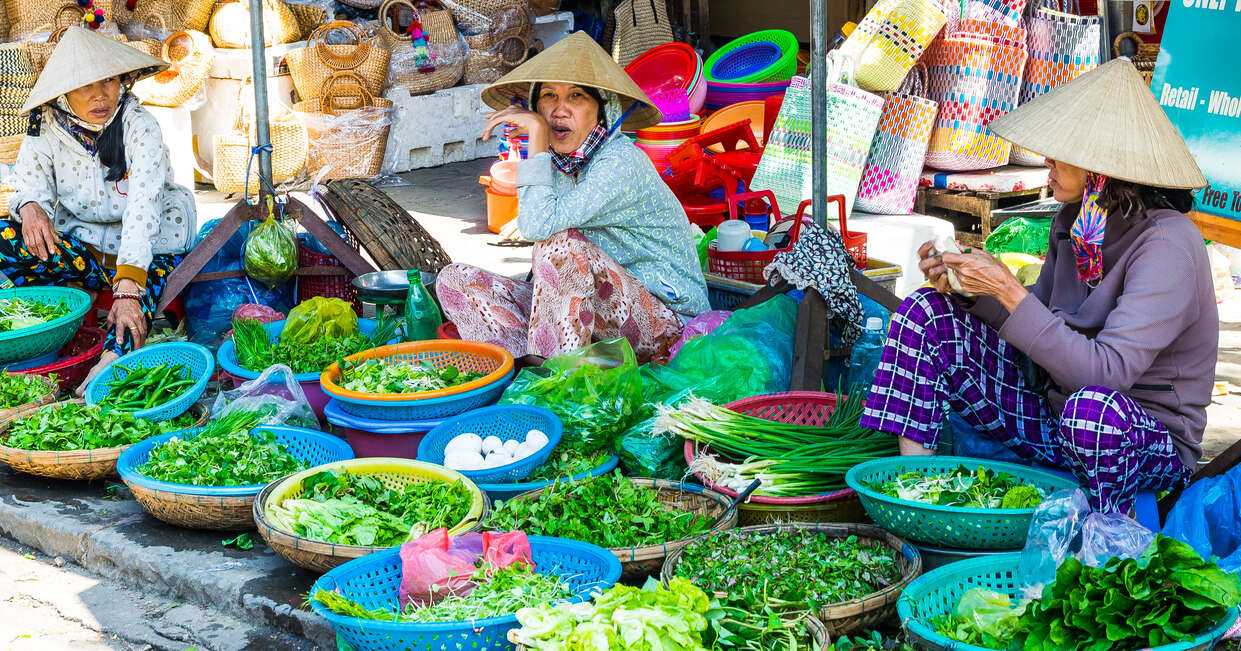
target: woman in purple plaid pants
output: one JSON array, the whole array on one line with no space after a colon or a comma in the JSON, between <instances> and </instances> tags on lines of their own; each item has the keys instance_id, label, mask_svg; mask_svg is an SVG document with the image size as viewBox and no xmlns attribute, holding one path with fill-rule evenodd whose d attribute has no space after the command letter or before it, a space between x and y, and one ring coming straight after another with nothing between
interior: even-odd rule
<instances>
[{"instance_id":1,"label":"woman in purple plaid pants","mask_svg":"<svg viewBox=\"0 0 1241 651\"><path fill-rule=\"evenodd\" d=\"M862 426L899 435L902 454L933 454L947 405L979 431L996 439L1025 459L1071 471L1086 487L1095 511L1130 513L1139 490L1167 489L1186 483L1200 455L1217 354L1218 317L1208 259L1199 231L1184 214L1193 206L1190 190L1206 183L1184 143L1131 64L1120 59L1107 64L991 123L994 133L1047 157L1050 187L1064 206L1054 218L1045 263L1037 282L1027 289L1002 263L984 252L941 253L929 241L920 248L920 267L934 288L915 291L894 314L888 341L866 405ZM1147 125L1139 134L1131 125Z\"/></svg>"}]
</instances>

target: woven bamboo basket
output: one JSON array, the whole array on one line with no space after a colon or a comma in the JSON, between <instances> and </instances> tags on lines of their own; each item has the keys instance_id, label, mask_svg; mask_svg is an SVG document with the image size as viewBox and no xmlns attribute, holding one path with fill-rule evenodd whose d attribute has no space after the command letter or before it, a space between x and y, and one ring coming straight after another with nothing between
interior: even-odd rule
<instances>
[{"instance_id":1,"label":"woven bamboo basket","mask_svg":"<svg viewBox=\"0 0 1241 651\"><path fill-rule=\"evenodd\" d=\"M257 169L251 166L251 151L257 141L252 117L253 97L245 98L246 90L252 90L251 84L243 84L239 86L232 133L214 136L212 178L217 191L233 194L245 191L249 195L258 194L260 185ZM306 127L289 108L283 106L272 112L269 122L273 183L279 184L296 176L306 165L309 144Z\"/></svg>"},{"instance_id":2,"label":"woven bamboo basket","mask_svg":"<svg viewBox=\"0 0 1241 651\"><path fill-rule=\"evenodd\" d=\"M400 459L362 458L315 467L269 484L257 497L252 506L252 517L260 535L275 552L293 564L317 572L326 572L346 562L387 548L380 547L334 544L308 538L274 527L266 517L266 507L288 498L294 498L301 494L300 483L305 477L327 469L344 469L350 472L377 478L390 488L399 490L408 484L427 481L454 481L461 479L473 497L472 507L466 518L449 530L449 535L458 535L476 530L489 513L488 501L484 493L469 479L452 470L422 462Z\"/></svg>"},{"instance_id":3,"label":"woven bamboo basket","mask_svg":"<svg viewBox=\"0 0 1241 651\"><path fill-rule=\"evenodd\" d=\"M0 183L0 217L8 217L10 214L8 205L13 196L16 192L16 189L11 185Z\"/></svg>"},{"instance_id":4,"label":"woven bamboo basket","mask_svg":"<svg viewBox=\"0 0 1241 651\"><path fill-rule=\"evenodd\" d=\"M14 41L21 40L32 34L53 30L59 27L67 27L79 24L84 11L74 0L61 1L51 0L3 0L8 20L10 24L9 38ZM96 0L93 7L103 9L105 23L113 21L113 3L109 0Z\"/></svg>"},{"instance_id":5,"label":"woven bamboo basket","mask_svg":"<svg viewBox=\"0 0 1241 651\"><path fill-rule=\"evenodd\" d=\"M37 476L67 480L93 480L115 476L117 460L128 446L75 451L34 451L0 445L0 460L17 471ZM0 421L0 441L7 441L7 431L11 424L45 407L57 407L70 404L86 404L81 398L57 403L53 402L31 408L23 407L17 414L13 414ZM209 414L206 408L196 404L192 409L200 415L195 426L205 424Z\"/></svg>"},{"instance_id":6,"label":"woven bamboo basket","mask_svg":"<svg viewBox=\"0 0 1241 651\"><path fill-rule=\"evenodd\" d=\"M831 636L825 624L816 618L812 616L805 619L805 626L813 641L813 645L809 651L825 651L832 645ZM514 633L515 629L509 632L509 640L515 644L515 651L530 651L530 648L520 643L514 642Z\"/></svg>"},{"instance_id":7,"label":"woven bamboo basket","mask_svg":"<svg viewBox=\"0 0 1241 651\"><path fill-rule=\"evenodd\" d=\"M728 511L730 500L722 494L712 490L692 485L675 482L642 478L630 478L634 484L657 491L659 501L670 510L686 511L711 518L714 522L710 533L731 530L736 524L736 510ZM692 541L693 536L677 540L638 547L608 549L622 562L622 581L627 582L643 579L660 571L668 555ZM536 499L551 486L526 492L509 501L527 501Z\"/></svg>"},{"instance_id":8,"label":"woven bamboo basket","mask_svg":"<svg viewBox=\"0 0 1241 651\"><path fill-rule=\"evenodd\" d=\"M168 69L141 81L135 86L135 92L147 104L169 107L177 107L195 96L206 80L216 53L208 36L197 31L181 31L173 34L163 42L158 42L158 49L153 55L171 63Z\"/></svg>"},{"instance_id":9,"label":"woven bamboo basket","mask_svg":"<svg viewBox=\"0 0 1241 651\"><path fill-rule=\"evenodd\" d=\"M215 0L139 0L130 18L130 22L144 25L150 33L165 36L170 32L182 30L193 30L205 32L208 28L212 13L217 3Z\"/></svg>"},{"instance_id":10,"label":"woven bamboo basket","mask_svg":"<svg viewBox=\"0 0 1241 651\"><path fill-rule=\"evenodd\" d=\"M405 88L412 94L424 94L451 87L461 80L465 68L466 52L453 22L452 13L444 9L418 11L411 0L386 0L379 13L379 39L391 52L388 86ZM420 21L427 40L427 47L434 60L434 66L427 72L418 69L414 61L413 43L408 35L398 33L393 27L391 21L391 11L398 8L410 11Z\"/></svg>"},{"instance_id":11,"label":"woven bamboo basket","mask_svg":"<svg viewBox=\"0 0 1241 651\"><path fill-rule=\"evenodd\" d=\"M49 376L34 376L35 380L45 386L47 390L45 394L35 401L4 409L0 409L0 423L6 424L10 421L32 414L41 407L55 402L59 391L58 383ZM0 189L0 207L7 209L7 199L3 194L4 190ZM0 184L0 188L6 187Z\"/></svg>"},{"instance_id":12,"label":"woven bamboo basket","mask_svg":"<svg viewBox=\"0 0 1241 651\"><path fill-rule=\"evenodd\" d=\"M308 36L318 27L326 22L329 13L323 8L311 5L286 4L296 19L300 33L298 41Z\"/></svg>"},{"instance_id":13,"label":"woven bamboo basket","mask_svg":"<svg viewBox=\"0 0 1241 651\"><path fill-rule=\"evenodd\" d=\"M378 175L381 171L391 123L390 114L393 104L390 100L374 97L362 83L363 78L352 70L333 73L324 83L324 89L320 98L297 103L293 107L294 111L303 115L308 141L307 171L314 179L369 178Z\"/></svg>"},{"instance_id":14,"label":"woven bamboo basket","mask_svg":"<svg viewBox=\"0 0 1241 651\"><path fill-rule=\"evenodd\" d=\"M159 520L185 528L209 530L235 530L252 528L251 508L255 498L251 496L201 496L162 491L131 484L129 488L135 499L143 509Z\"/></svg>"},{"instance_id":15,"label":"woven bamboo basket","mask_svg":"<svg viewBox=\"0 0 1241 651\"><path fill-rule=\"evenodd\" d=\"M361 27L348 21L332 21L315 29L309 36L306 47L291 51L285 57L295 89L303 102L320 98L326 82L336 74L345 71L352 72L363 80L362 86L373 96L381 95L387 78L391 53L368 37ZM346 44L328 44L327 39L332 32L341 32L350 42Z\"/></svg>"},{"instance_id":16,"label":"woven bamboo basket","mask_svg":"<svg viewBox=\"0 0 1241 651\"><path fill-rule=\"evenodd\" d=\"M896 552L901 574L900 580L864 597L823 607L817 615L832 636L838 637L858 630L869 629L896 623L896 603L904 587L920 575L922 570L921 558L917 550L907 542L873 525L846 523L786 523L739 528L736 532L748 535L764 535L778 532L801 531L821 532L836 538L857 536L862 544L873 547L885 547ZM676 576L676 568L685 547L712 534L703 534L669 554L660 573L661 580L666 583Z\"/></svg>"}]
</instances>

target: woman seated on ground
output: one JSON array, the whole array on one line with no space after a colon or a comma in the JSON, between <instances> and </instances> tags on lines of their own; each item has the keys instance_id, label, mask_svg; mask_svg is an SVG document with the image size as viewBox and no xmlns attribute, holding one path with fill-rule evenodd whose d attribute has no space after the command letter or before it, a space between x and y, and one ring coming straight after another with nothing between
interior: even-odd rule
<instances>
[{"instance_id":1,"label":"woman seated on ground","mask_svg":"<svg viewBox=\"0 0 1241 651\"><path fill-rule=\"evenodd\" d=\"M102 290L113 291L105 351L90 377L119 356L143 345L167 276L184 254L196 224L193 194L172 182L170 166L158 123L128 91L137 80L165 69L169 64L81 27L73 27L64 35L41 74L22 112L30 112L30 129L21 146L15 168L15 193L8 206L14 221L0 221L0 269L17 285L78 285L95 295Z\"/></svg>"},{"instance_id":2,"label":"woman seated on ground","mask_svg":"<svg viewBox=\"0 0 1241 651\"><path fill-rule=\"evenodd\" d=\"M1025 459L1071 471L1081 480L1096 511L1130 513L1139 490L1162 490L1185 484L1200 455L1217 354L1218 316L1208 259L1199 230L1185 215L1194 201L1190 190L1207 184L1187 147L1131 64L1117 59L991 123L991 130L1015 144L1046 156L1055 198L1065 203L1053 222L1046 261L1037 283L1027 290L1003 264L984 252L937 253L929 242L920 247L921 269L936 288L916 291L897 310L861 425L898 435L903 454L929 454L936 449L945 404L985 436L993 437ZM949 270L969 298L951 291Z\"/></svg>"},{"instance_id":3,"label":"woman seated on ground","mask_svg":"<svg viewBox=\"0 0 1241 651\"><path fill-rule=\"evenodd\" d=\"M458 263L444 268L437 279L437 294L448 318L456 324L463 338L498 344L530 364L605 339L627 337L641 360L665 358L689 319L709 309L692 227L675 196L663 182L649 159L619 132L619 127L639 128L660 122L660 115L642 91L586 34L580 31L543 52L482 92L484 100L499 111L489 115L483 138L498 126L512 122L529 137L529 158L517 164L518 224L522 236L536 242L533 254L533 283L521 282ZM514 98L527 99L537 112L509 106Z\"/></svg>"}]
</instances>

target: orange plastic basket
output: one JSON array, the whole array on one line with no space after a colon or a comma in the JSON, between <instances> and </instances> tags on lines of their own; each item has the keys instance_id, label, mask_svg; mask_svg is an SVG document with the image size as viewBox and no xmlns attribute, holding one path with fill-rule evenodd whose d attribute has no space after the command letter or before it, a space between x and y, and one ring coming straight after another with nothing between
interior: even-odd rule
<instances>
[{"instance_id":1,"label":"orange plastic basket","mask_svg":"<svg viewBox=\"0 0 1241 651\"><path fill-rule=\"evenodd\" d=\"M339 363L334 363L321 374L320 382L325 392L339 399L369 403L407 403L411 401L449 397L483 388L501 381L513 372L514 362L512 355L501 347L488 343L458 340L430 340L386 345L349 356L346 361L381 359L391 362L417 363L428 362L438 368L453 365L463 372L483 373L484 377L451 388L408 394L372 394L347 390L336 383L342 375Z\"/></svg>"}]
</instances>

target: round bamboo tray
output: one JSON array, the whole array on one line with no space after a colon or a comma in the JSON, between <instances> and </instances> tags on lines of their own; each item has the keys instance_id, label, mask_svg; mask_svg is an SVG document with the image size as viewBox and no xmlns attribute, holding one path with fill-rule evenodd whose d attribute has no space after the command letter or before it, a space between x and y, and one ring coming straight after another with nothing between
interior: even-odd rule
<instances>
[{"instance_id":1,"label":"round bamboo tray","mask_svg":"<svg viewBox=\"0 0 1241 651\"><path fill-rule=\"evenodd\" d=\"M738 528L736 532L748 535L761 535L780 532L800 531L821 532L838 539L856 535L862 544L873 547L885 547L896 552L901 579L865 597L824 606L817 615L831 635L837 637L859 630L871 629L896 622L896 603L905 587L921 574L921 558L916 548L900 538L872 525L848 523L788 523ZM704 534L671 553L664 563L660 577L665 584L676 576L675 570L685 547L713 535ZM716 592L717 597L726 596Z\"/></svg>"},{"instance_id":2,"label":"round bamboo tray","mask_svg":"<svg viewBox=\"0 0 1241 651\"><path fill-rule=\"evenodd\" d=\"M117 461L123 451L132 446L125 446L73 451L37 451L8 447L0 444L0 460L19 472L48 478L70 480L93 480L116 476ZM19 412L0 420L0 442L7 442L7 431L11 424L43 408L86 403L81 398L67 401L47 403L33 407L25 406L18 408ZM206 407L196 404L190 408L200 415L195 426L204 425L208 418L208 411Z\"/></svg>"},{"instance_id":3,"label":"round bamboo tray","mask_svg":"<svg viewBox=\"0 0 1241 651\"><path fill-rule=\"evenodd\" d=\"M142 508L154 517L164 522L186 528L208 530L236 530L253 528L253 522L250 512L255 496L214 496L190 495L147 488L136 484L128 484L131 493Z\"/></svg>"},{"instance_id":4,"label":"round bamboo tray","mask_svg":"<svg viewBox=\"0 0 1241 651\"><path fill-rule=\"evenodd\" d=\"M634 484L658 491L658 499L667 509L686 511L709 517L715 520L709 534L733 529L737 521L737 512L735 508L724 517L731 500L719 492L692 484L642 478L629 478ZM608 549L622 562L622 581L627 582L658 573L663 566L667 556L690 542L693 536L672 541L637 547ZM551 486L525 492L511 501L536 499Z\"/></svg>"},{"instance_id":5,"label":"round bamboo tray","mask_svg":"<svg viewBox=\"0 0 1241 651\"><path fill-rule=\"evenodd\" d=\"M464 519L449 530L450 535L458 535L476 530L489 513L486 495L473 482L456 471L425 462L392 458L362 458L318 466L274 482L264 488L252 505L252 519L262 537L275 552L295 565L317 572L326 572L349 561L388 548L382 547L335 544L303 537L273 526L266 516L267 507L289 498L297 497L302 491L300 484L307 476L326 470L337 469L377 478L388 487L398 490L411 483L430 481L452 481L461 480L473 498L471 508Z\"/></svg>"}]
</instances>

